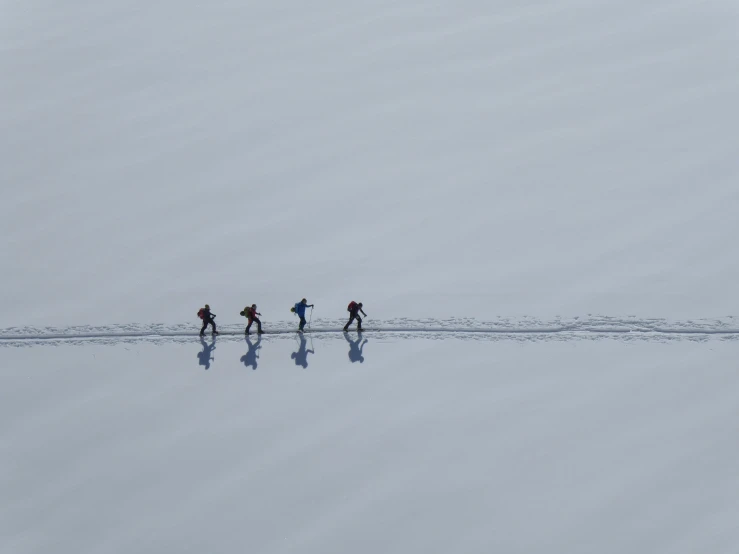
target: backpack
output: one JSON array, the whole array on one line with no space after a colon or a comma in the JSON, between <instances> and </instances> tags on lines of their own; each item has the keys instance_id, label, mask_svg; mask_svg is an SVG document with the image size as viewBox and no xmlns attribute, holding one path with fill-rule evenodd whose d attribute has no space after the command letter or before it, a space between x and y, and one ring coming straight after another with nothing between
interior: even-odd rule
<instances>
[{"instance_id":1,"label":"backpack","mask_svg":"<svg viewBox=\"0 0 739 554\"><path fill-rule=\"evenodd\" d=\"M204 317L204 309L202 308L197 312L197 316L201 319L205 318Z\"/></svg>"},{"instance_id":2,"label":"backpack","mask_svg":"<svg viewBox=\"0 0 739 554\"><path fill-rule=\"evenodd\" d=\"M253 309L249 306L250 307L246 307L243 312L244 317L251 318L254 316Z\"/></svg>"},{"instance_id":3,"label":"backpack","mask_svg":"<svg viewBox=\"0 0 739 554\"><path fill-rule=\"evenodd\" d=\"M348 306L347 309L348 312L352 312L352 310L356 309L357 304L355 301L351 301Z\"/></svg>"}]
</instances>

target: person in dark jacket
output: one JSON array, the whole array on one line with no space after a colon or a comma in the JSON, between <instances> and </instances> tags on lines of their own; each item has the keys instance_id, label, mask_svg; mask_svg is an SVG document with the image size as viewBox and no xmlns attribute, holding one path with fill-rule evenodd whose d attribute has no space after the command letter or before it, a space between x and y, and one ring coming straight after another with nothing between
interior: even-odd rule
<instances>
[{"instance_id":1,"label":"person in dark jacket","mask_svg":"<svg viewBox=\"0 0 739 554\"><path fill-rule=\"evenodd\" d=\"M343 330L347 332L349 327L356 318L357 321L357 330L362 332L362 319L359 315L360 311L366 318L367 316L362 309L363 305L360 301L359 303L352 301L348 306L347 310L350 314L350 318L346 325L344 326Z\"/></svg>"},{"instance_id":2,"label":"person in dark jacket","mask_svg":"<svg viewBox=\"0 0 739 554\"><path fill-rule=\"evenodd\" d=\"M245 308L241 314L248 319L248 323L245 329L245 334L248 335L250 334L250 328L253 322L257 323L257 334L263 334L260 318L256 317L262 315L256 311L257 307L256 304L252 304L252 306Z\"/></svg>"},{"instance_id":3,"label":"person in dark jacket","mask_svg":"<svg viewBox=\"0 0 739 554\"><path fill-rule=\"evenodd\" d=\"M212 327L212 334L217 335L216 325L213 319L217 316L215 314L211 313L209 304L205 304L204 308L201 309L199 313L203 321L203 325L200 332L200 336L203 336L208 325L210 324Z\"/></svg>"},{"instance_id":4,"label":"person in dark jacket","mask_svg":"<svg viewBox=\"0 0 739 554\"><path fill-rule=\"evenodd\" d=\"M312 304L308 306L307 301L304 297L299 303L296 303L292 310L293 312L297 314L300 319L299 332L303 332L306 322L305 315L305 311L308 307L312 308L315 306Z\"/></svg>"}]
</instances>

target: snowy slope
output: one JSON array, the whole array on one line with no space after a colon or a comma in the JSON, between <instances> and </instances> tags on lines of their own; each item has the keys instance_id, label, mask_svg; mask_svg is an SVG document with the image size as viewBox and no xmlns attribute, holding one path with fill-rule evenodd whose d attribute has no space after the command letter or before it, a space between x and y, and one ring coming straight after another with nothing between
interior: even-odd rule
<instances>
[{"instance_id":1,"label":"snowy slope","mask_svg":"<svg viewBox=\"0 0 739 554\"><path fill-rule=\"evenodd\" d=\"M340 317L349 298L362 299L375 315L421 317L633 315L652 317L717 317L735 313L739 264L733 255L739 168L735 153L739 57L736 5L728 2L389 2L186 2L166 0L155 2L4 2L0 22L0 70L5 76L0 111L0 251L5 261L0 326L187 322L204 301L229 320L249 301L274 320L288 317L287 308L303 295L316 302L323 317Z\"/></svg>"}]
</instances>

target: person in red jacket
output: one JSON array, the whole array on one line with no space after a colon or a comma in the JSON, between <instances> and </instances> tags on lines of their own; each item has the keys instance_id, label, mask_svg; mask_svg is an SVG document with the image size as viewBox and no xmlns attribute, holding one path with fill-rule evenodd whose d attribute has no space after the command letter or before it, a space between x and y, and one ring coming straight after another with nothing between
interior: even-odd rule
<instances>
[{"instance_id":1,"label":"person in red jacket","mask_svg":"<svg viewBox=\"0 0 739 554\"><path fill-rule=\"evenodd\" d=\"M359 311L366 317L367 317L362 308L363 304L360 302L351 301L347 308L350 314L350 318L346 325L344 326L343 330L346 332L355 319L357 320L357 331L362 331L361 325L362 323L362 319L359 315Z\"/></svg>"},{"instance_id":2,"label":"person in red jacket","mask_svg":"<svg viewBox=\"0 0 739 554\"><path fill-rule=\"evenodd\" d=\"M248 323L245 329L245 334L248 335L250 334L250 329L253 322L257 323L257 334L263 334L263 332L260 319L256 316L260 316L261 314L257 312L257 307L255 303L251 307L247 307L240 313L248 319Z\"/></svg>"}]
</instances>

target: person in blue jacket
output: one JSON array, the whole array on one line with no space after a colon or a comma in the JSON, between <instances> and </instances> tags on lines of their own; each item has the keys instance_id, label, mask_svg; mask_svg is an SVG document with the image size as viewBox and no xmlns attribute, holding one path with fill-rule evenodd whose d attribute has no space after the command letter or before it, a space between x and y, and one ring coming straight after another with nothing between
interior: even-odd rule
<instances>
[{"instance_id":1,"label":"person in blue jacket","mask_svg":"<svg viewBox=\"0 0 739 554\"><path fill-rule=\"evenodd\" d=\"M291 310L300 318L300 322L298 332L303 332L306 322L305 315L305 311L308 307L312 308L315 306L312 304L308 306L307 301L304 297L300 302L295 304Z\"/></svg>"}]
</instances>

